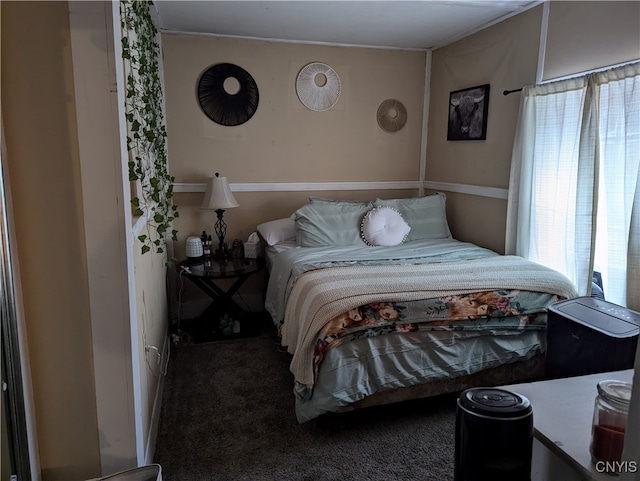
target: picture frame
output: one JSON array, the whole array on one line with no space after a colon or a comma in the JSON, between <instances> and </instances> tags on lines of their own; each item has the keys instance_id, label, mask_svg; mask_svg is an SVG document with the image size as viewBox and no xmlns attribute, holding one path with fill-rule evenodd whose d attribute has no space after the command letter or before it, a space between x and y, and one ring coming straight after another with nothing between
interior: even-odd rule
<instances>
[{"instance_id":1,"label":"picture frame","mask_svg":"<svg viewBox=\"0 0 640 481\"><path fill-rule=\"evenodd\" d=\"M487 121L490 87L490 83L476 86L450 92L449 97L447 141L471 140L486 140Z\"/></svg>"}]
</instances>

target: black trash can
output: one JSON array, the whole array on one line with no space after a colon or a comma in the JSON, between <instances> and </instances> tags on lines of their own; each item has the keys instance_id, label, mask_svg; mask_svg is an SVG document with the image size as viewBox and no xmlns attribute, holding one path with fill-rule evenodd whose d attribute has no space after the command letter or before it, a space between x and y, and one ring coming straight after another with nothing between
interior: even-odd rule
<instances>
[{"instance_id":1,"label":"black trash can","mask_svg":"<svg viewBox=\"0 0 640 481\"><path fill-rule=\"evenodd\" d=\"M533 437L533 412L529 400L521 395L501 389L480 387L466 390L458 397L456 420L454 481L531 481L531 464Z\"/></svg>"}]
</instances>

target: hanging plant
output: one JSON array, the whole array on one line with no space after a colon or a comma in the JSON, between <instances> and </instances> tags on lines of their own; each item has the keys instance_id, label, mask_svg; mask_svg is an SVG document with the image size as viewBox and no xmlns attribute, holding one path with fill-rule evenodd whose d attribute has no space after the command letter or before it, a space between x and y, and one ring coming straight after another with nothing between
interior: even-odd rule
<instances>
[{"instance_id":1,"label":"hanging plant","mask_svg":"<svg viewBox=\"0 0 640 481\"><path fill-rule=\"evenodd\" d=\"M133 216L146 216L147 233L139 235L138 239L142 244L142 255L150 251L161 253L166 252L166 238L170 233L172 240L177 240L177 231L172 228L172 222L178 215L177 207L173 201L173 184L175 180L168 172L167 159L166 131L164 115L163 94L159 64L160 49L157 40L158 31L151 17L149 9L154 3L145 1L121 0L120 5L122 32L122 54L126 79L125 113L127 124L127 139L129 180L136 183L138 195L132 195Z\"/></svg>"}]
</instances>

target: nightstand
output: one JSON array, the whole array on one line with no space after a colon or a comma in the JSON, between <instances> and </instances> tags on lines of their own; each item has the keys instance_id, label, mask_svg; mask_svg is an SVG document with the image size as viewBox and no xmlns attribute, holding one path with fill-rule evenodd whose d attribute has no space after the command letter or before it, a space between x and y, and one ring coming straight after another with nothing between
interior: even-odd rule
<instances>
[{"instance_id":1,"label":"nightstand","mask_svg":"<svg viewBox=\"0 0 640 481\"><path fill-rule=\"evenodd\" d=\"M252 336L257 334L256 318L261 314L250 312L233 300L233 296L252 275L263 270L265 266L264 258L220 259L209 259L199 258L186 260L177 264L176 268L181 275L187 278L211 298L211 303L198 317L190 322L196 342ZM225 280L233 280L231 286L224 290Z\"/></svg>"}]
</instances>

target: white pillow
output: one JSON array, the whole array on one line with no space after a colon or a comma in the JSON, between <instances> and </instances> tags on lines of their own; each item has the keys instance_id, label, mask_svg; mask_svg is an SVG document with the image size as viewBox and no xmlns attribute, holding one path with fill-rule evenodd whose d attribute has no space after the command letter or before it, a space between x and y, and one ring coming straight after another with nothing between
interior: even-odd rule
<instances>
[{"instance_id":1,"label":"white pillow","mask_svg":"<svg viewBox=\"0 0 640 481\"><path fill-rule=\"evenodd\" d=\"M403 243L411 229L397 210L391 207L383 206L379 206L369 211L362 220L361 227L361 234L363 239L368 245L375 246L395 246Z\"/></svg>"},{"instance_id":2,"label":"white pillow","mask_svg":"<svg viewBox=\"0 0 640 481\"><path fill-rule=\"evenodd\" d=\"M296 236L295 221L289 217L266 222L257 226L257 230L266 243L271 246L284 242L296 240Z\"/></svg>"}]
</instances>

